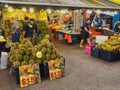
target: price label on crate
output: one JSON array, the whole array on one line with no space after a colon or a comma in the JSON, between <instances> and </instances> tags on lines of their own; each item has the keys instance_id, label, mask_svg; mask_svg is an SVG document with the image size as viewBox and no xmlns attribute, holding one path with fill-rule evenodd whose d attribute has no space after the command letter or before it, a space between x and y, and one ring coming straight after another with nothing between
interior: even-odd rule
<instances>
[{"instance_id":1,"label":"price label on crate","mask_svg":"<svg viewBox=\"0 0 120 90\"><path fill-rule=\"evenodd\" d=\"M39 65L37 64L32 64L34 65L29 65L21 66L19 67L20 81L20 85L21 87L25 87L31 84L33 84L41 82L40 74L39 69Z\"/></svg>"},{"instance_id":2,"label":"price label on crate","mask_svg":"<svg viewBox=\"0 0 120 90\"><path fill-rule=\"evenodd\" d=\"M65 64L63 59L59 59L57 60L49 61L48 64L49 68L49 72L50 80L53 80L64 76L65 74L64 70L65 72Z\"/></svg>"}]
</instances>

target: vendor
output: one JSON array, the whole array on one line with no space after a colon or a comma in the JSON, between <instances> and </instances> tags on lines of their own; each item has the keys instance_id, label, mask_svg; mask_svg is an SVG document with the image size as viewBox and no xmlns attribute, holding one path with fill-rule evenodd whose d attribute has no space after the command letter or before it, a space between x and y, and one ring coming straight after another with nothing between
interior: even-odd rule
<instances>
[{"instance_id":1,"label":"vendor","mask_svg":"<svg viewBox=\"0 0 120 90\"><path fill-rule=\"evenodd\" d=\"M90 44L91 44L90 38L89 37L91 33L90 30L91 23L91 19L88 18L86 24L85 23L84 28L82 32L82 39L79 46L81 48L83 48L83 45L82 45L85 40L87 40L87 43Z\"/></svg>"},{"instance_id":2,"label":"vendor","mask_svg":"<svg viewBox=\"0 0 120 90\"><path fill-rule=\"evenodd\" d=\"M116 29L115 30L115 34L119 34L120 32L120 23L118 23Z\"/></svg>"},{"instance_id":3,"label":"vendor","mask_svg":"<svg viewBox=\"0 0 120 90\"><path fill-rule=\"evenodd\" d=\"M118 24L120 24L120 17L117 22L116 22L114 26L114 30L115 32L119 31Z\"/></svg>"}]
</instances>

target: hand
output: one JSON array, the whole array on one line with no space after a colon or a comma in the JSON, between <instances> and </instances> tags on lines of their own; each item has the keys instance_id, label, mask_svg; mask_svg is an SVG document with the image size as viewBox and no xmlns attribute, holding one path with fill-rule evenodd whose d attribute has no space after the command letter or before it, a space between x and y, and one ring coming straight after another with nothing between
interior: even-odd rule
<instances>
[{"instance_id":1,"label":"hand","mask_svg":"<svg viewBox=\"0 0 120 90\"><path fill-rule=\"evenodd\" d=\"M92 34L91 30L90 32L89 30L89 34Z\"/></svg>"}]
</instances>

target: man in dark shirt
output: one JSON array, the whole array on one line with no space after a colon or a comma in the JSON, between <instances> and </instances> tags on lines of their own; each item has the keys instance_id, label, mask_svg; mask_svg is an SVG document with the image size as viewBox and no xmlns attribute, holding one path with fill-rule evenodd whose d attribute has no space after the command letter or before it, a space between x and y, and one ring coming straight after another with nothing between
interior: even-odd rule
<instances>
[{"instance_id":1,"label":"man in dark shirt","mask_svg":"<svg viewBox=\"0 0 120 90\"><path fill-rule=\"evenodd\" d=\"M87 43L90 44L91 44L90 37L89 39L89 34L91 34L90 29L89 31L91 24L91 19L88 18L87 21L87 23L83 26L84 28L82 32L82 39L79 46L82 48L84 46L82 45L84 41L85 40L87 39Z\"/></svg>"},{"instance_id":2,"label":"man in dark shirt","mask_svg":"<svg viewBox=\"0 0 120 90\"><path fill-rule=\"evenodd\" d=\"M32 28L34 33L33 36L34 40L34 44L36 44L37 35L38 29L37 25L34 20L35 19L31 18L30 21L32 24L33 28Z\"/></svg>"},{"instance_id":3,"label":"man in dark shirt","mask_svg":"<svg viewBox=\"0 0 120 90\"><path fill-rule=\"evenodd\" d=\"M34 43L33 36L34 31L32 23L29 21L29 17L25 16L27 17L24 18L25 22L23 26L23 38L26 38L33 43Z\"/></svg>"}]
</instances>

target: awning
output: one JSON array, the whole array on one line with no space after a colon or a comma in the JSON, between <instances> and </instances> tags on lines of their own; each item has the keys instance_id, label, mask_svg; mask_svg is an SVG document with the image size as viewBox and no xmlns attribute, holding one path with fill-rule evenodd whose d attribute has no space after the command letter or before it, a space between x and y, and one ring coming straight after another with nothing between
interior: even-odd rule
<instances>
[{"instance_id":1,"label":"awning","mask_svg":"<svg viewBox=\"0 0 120 90\"><path fill-rule=\"evenodd\" d=\"M39 6L43 6L47 7L45 6L50 7L60 7L64 8L64 7L68 8L79 9L98 9L113 10L120 10L120 7L114 7L108 6L110 7L106 6L101 6L89 5L84 2L83 2L79 0L34 0L34 3L33 0L15 0L17 1L11 0L1 0L0 3L2 4L6 4L19 5L19 6L22 5L30 5Z\"/></svg>"}]
</instances>

